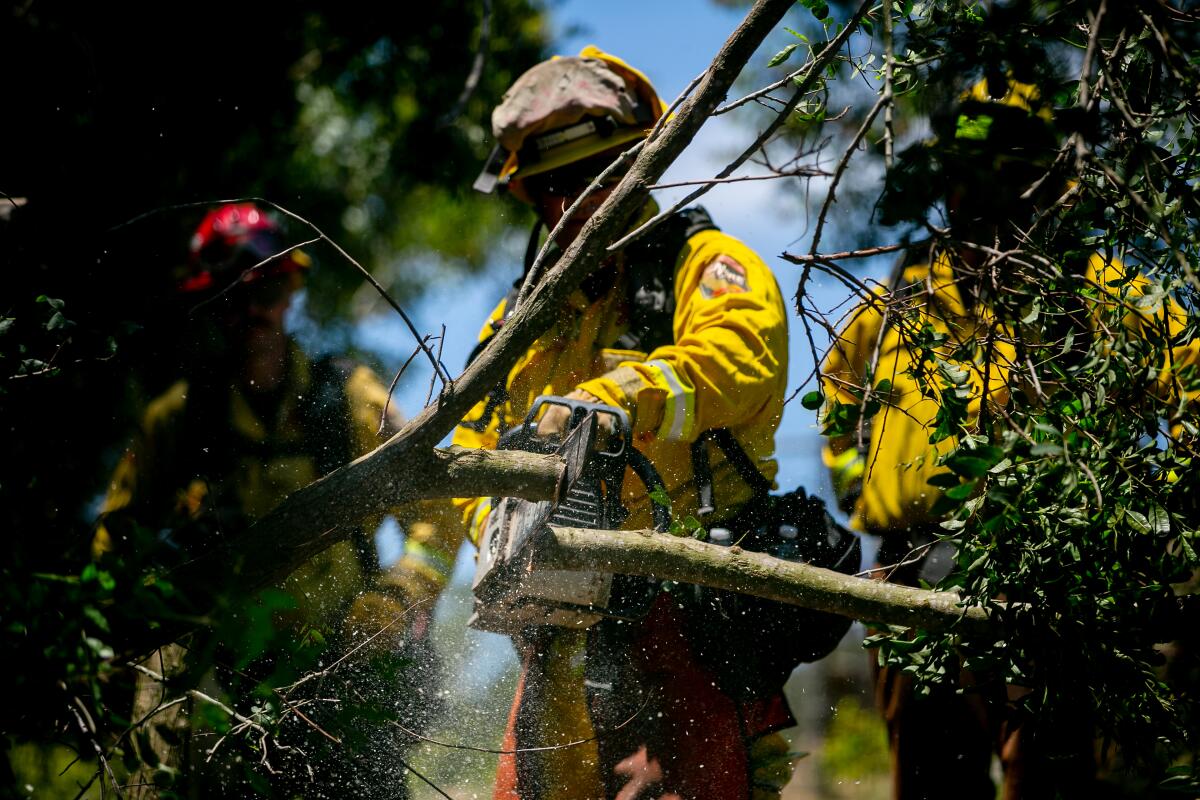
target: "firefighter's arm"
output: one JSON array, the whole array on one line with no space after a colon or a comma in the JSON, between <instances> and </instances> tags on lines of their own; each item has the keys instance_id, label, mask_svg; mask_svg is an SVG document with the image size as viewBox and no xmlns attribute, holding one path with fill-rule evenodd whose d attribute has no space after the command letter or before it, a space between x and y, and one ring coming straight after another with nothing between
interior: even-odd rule
<instances>
[{"instance_id":1,"label":"firefighter's arm","mask_svg":"<svg viewBox=\"0 0 1200 800\"><path fill-rule=\"evenodd\" d=\"M683 252L675 283L676 310L673 322L674 343L653 350L645 362L624 362L615 369L577 387L606 403L619 406L630 412L636 436L691 442L705 430L735 425L781 412L781 399L786 384L787 324L784 303L774 276L757 255L742 243L715 230L694 235Z\"/></svg>"}]
</instances>

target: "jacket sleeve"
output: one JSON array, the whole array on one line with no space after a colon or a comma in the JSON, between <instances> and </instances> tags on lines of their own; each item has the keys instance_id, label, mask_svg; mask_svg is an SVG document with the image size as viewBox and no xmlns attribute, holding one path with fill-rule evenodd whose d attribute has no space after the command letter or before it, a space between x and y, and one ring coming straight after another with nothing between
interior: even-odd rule
<instances>
[{"instance_id":1,"label":"jacket sleeve","mask_svg":"<svg viewBox=\"0 0 1200 800\"><path fill-rule=\"evenodd\" d=\"M674 288L676 307L673 322L674 343L653 350L644 362L627 361L601 376L578 386L608 404L620 406L630 413L636 436L686 442L693 441L705 430L742 424L779 414L787 376L787 320L780 290L770 269L744 244L715 230L693 235L681 255Z\"/></svg>"},{"instance_id":2,"label":"jacket sleeve","mask_svg":"<svg viewBox=\"0 0 1200 800\"><path fill-rule=\"evenodd\" d=\"M451 500L431 500L410 504L398 515L406 533L403 553L396 565L383 576L382 582L401 591L412 601L438 596L450 578L458 551L464 539L477 544L483 521L490 510L490 498L455 498ZM456 429L452 440L454 445L476 449L494 449L499 439L499 431L506 404L490 393L476 405ZM479 343L484 342L494 334L504 316L505 302L500 302L479 334Z\"/></svg>"}]
</instances>

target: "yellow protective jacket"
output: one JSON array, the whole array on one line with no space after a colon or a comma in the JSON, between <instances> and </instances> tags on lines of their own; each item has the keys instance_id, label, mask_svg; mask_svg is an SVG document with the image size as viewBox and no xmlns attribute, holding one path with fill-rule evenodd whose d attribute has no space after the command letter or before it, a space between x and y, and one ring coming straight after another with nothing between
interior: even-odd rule
<instances>
[{"instance_id":1,"label":"yellow protective jacket","mask_svg":"<svg viewBox=\"0 0 1200 800\"><path fill-rule=\"evenodd\" d=\"M145 527L155 528L216 509L248 523L267 513L288 495L321 476L309 443L300 401L313 387L315 368L294 344L289 343L289 366L278 402L267 415L260 415L245 394L234 385L213 392L208 401L224 407L206 409L204 415L189 409L189 383L179 381L148 405L136 436L114 472L102 509L104 520L123 513ZM281 586L298 601L297 619L327 629L336 628L351 601L367 587L362 567L353 543L345 540L323 552L292 573ZM351 458L373 449L381 440L376 436L388 391L368 368L359 365L349 369L343 383L352 441L343 449ZM207 474L206 465L196 463L189 447L187 428L202 421L208 426L224 425L230 429L203 434L206 440L228 442L229 454L220 464L224 474ZM123 545L111 532L121 528L101 523L92 545L97 558ZM394 428L400 422L398 412L389 413ZM367 557L375 557L372 537L366 537L371 550ZM329 430L339 429L331 419Z\"/></svg>"},{"instance_id":2,"label":"yellow protective jacket","mask_svg":"<svg viewBox=\"0 0 1200 800\"><path fill-rule=\"evenodd\" d=\"M494 410L481 400L454 434L453 443L471 448L494 448L501 430L519 424L537 396L564 395L578 388L629 412L637 446L660 471L677 517L694 513L698 506L689 446L706 429L729 428L768 480L775 476L774 436L781 417L787 377L787 318L781 294L772 272L753 251L735 238L714 229L693 234L677 257L674 290L673 342L647 353L614 349L614 344L629 326L621 255L617 257L615 287L593 300L579 289L570 296L561 318L514 365L505 379L505 400ZM462 498L449 503L425 503L423 524L410 524L405 553L399 566L406 578L419 577L419 583L406 585L412 597L439 591L448 576L460 543L466 538L477 544L490 499ZM719 516L745 503L753 492L715 448L709 448ZM641 481L627 472L621 499L631 512L626 528L651 528L650 505ZM505 316L505 302L500 302L481 331L480 342L492 336Z\"/></svg>"},{"instance_id":3,"label":"yellow protective jacket","mask_svg":"<svg viewBox=\"0 0 1200 800\"><path fill-rule=\"evenodd\" d=\"M885 322L882 302L864 302L855 311L830 350L823 367L823 388L828 403L859 404L852 390L864 386L874 360L873 381L890 380L892 385L881 410L863 429L862 443L854 433L829 439L823 455L839 494L862 488L850 514L853 527L880 535L931 524L930 509L940 494L927 480L946 469L937 465L938 457L956 447L954 436L935 445L928 444L939 404L921 395L916 380L909 373L917 360L909 334L928 325L949 337L937 352L945 360L964 342L984 342L995 320L988 308L966 309L947 255L942 254L932 263L905 267L896 291L913 302L913 311L902 320L892 313ZM1173 341L1185 326L1185 313L1177 304L1154 293L1146 280L1136 276L1124 290L1116 288L1127 271L1123 265L1091 256L1085 278L1094 296L1093 321L1098 321L1107 311L1122 305L1124 328L1135 335L1154 327ZM976 424L983 398L999 406L1007 405L1016 380L1012 335L996 327L990 355L978 346L974 362L952 361L969 373L968 426ZM1186 403L1190 397L1179 376L1185 366L1200 364L1200 341L1166 348L1156 380L1157 391Z\"/></svg>"}]
</instances>

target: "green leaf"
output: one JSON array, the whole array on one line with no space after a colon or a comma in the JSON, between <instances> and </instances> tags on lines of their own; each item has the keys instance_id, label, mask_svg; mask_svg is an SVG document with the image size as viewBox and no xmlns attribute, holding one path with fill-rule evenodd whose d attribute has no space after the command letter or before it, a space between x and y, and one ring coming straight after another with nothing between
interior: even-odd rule
<instances>
[{"instance_id":1,"label":"green leaf","mask_svg":"<svg viewBox=\"0 0 1200 800\"><path fill-rule=\"evenodd\" d=\"M767 67L774 67L787 61L791 54L800 45L793 43L786 46L772 57L767 63Z\"/></svg>"},{"instance_id":2,"label":"green leaf","mask_svg":"<svg viewBox=\"0 0 1200 800\"><path fill-rule=\"evenodd\" d=\"M671 508L671 499L664 486L658 485L649 491L649 496L652 502L656 503L669 509Z\"/></svg>"},{"instance_id":3,"label":"green leaf","mask_svg":"<svg viewBox=\"0 0 1200 800\"><path fill-rule=\"evenodd\" d=\"M112 591L116 586L116 581L113 575L108 570L98 570L96 574L98 583L103 590L108 591Z\"/></svg>"},{"instance_id":4,"label":"green leaf","mask_svg":"<svg viewBox=\"0 0 1200 800\"><path fill-rule=\"evenodd\" d=\"M959 485L960 481L957 475L951 472L939 472L928 479L927 482L930 485L941 488L949 488Z\"/></svg>"},{"instance_id":5,"label":"green leaf","mask_svg":"<svg viewBox=\"0 0 1200 800\"><path fill-rule=\"evenodd\" d=\"M1156 503L1151 505L1147 520L1155 534L1164 535L1169 534L1171 526L1169 517L1165 509Z\"/></svg>"},{"instance_id":6,"label":"green leaf","mask_svg":"<svg viewBox=\"0 0 1200 800\"><path fill-rule=\"evenodd\" d=\"M83 608L83 614L101 631L107 633L111 630L107 620L100 611L93 606L88 605Z\"/></svg>"},{"instance_id":7,"label":"green leaf","mask_svg":"<svg viewBox=\"0 0 1200 800\"><path fill-rule=\"evenodd\" d=\"M1129 522L1130 526L1139 533L1146 534L1150 533L1152 529L1151 525L1146 516L1137 511L1130 509L1125 509L1125 517Z\"/></svg>"},{"instance_id":8,"label":"green leaf","mask_svg":"<svg viewBox=\"0 0 1200 800\"><path fill-rule=\"evenodd\" d=\"M829 9L827 2L824 0L801 0L802 4L811 11L814 17L818 20L824 20L828 17Z\"/></svg>"},{"instance_id":9,"label":"green leaf","mask_svg":"<svg viewBox=\"0 0 1200 800\"><path fill-rule=\"evenodd\" d=\"M824 402L824 398L820 391L813 390L807 393L801 398L801 405L808 410L818 410Z\"/></svg>"},{"instance_id":10,"label":"green leaf","mask_svg":"<svg viewBox=\"0 0 1200 800\"><path fill-rule=\"evenodd\" d=\"M975 481L971 481L951 488L946 491L945 496L952 500L965 500L973 494L977 485Z\"/></svg>"},{"instance_id":11,"label":"green leaf","mask_svg":"<svg viewBox=\"0 0 1200 800\"><path fill-rule=\"evenodd\" d=\"M968 478L977 478L986 474L990 466L989 462L983 459L970 456L961 456L959 457L953 457L947 461L947 465L952 471L961 476Z\"/></svg>"}]
</instances>

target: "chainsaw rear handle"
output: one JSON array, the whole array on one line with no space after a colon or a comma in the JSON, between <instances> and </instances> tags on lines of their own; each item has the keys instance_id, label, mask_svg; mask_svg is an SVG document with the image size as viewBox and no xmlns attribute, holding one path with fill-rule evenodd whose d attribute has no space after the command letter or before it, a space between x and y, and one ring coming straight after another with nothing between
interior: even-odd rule
<instances>
[{"instance_id":1,"label":"chainsaw rear handle","mask_svg":"<svg viewBox=\"0 0 1200 800\"><path fill-rule=\"evenodd\" d=\"M628 451L632 450L632 434L629 416L622 408L559 396L544 395L536 398L526 416L522 426L528 433L535 433L537 426L536 421L539 413L545 406L556 405L569 409L570 413L567 429L571 430L581 423L589 412L608 415L614 419L613 429L620 446L616 449L607 449L597 452L614 458L622 456Z\"/></svg>"},{"instance_id":2,"label":"chainsaw rear handle","mask_svg":"<svg viewBox=\"0 0 1200 800\"><path fill-rule=\"evenodd\" d=\"M652 517L655 529L662 532L669 531L671 520L670 507L660 503L651 495L656 488L666 489L661 477L650 460L633 446L632 431L628 414L623 409L608 405L552 395L544 395L535 399L521 427L526 437L532 436L536 431L536 419L542 408L548 405L557 405L567 407L571 413L567 430L572 429L583 421L589 413L610 415L614 420L613 427L616 439L620 442L618 449L597 451L600 456L624 460L645 486L651 505Z\"/></svg>"}]
</instances>

